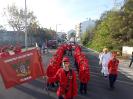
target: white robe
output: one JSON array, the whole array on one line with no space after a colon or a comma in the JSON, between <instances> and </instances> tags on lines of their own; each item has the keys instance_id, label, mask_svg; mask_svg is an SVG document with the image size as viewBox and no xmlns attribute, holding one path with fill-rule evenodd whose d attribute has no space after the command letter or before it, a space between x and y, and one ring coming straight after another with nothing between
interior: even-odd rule
<instances>
[{"instance_id":1,"label":"white robe","mask_svg":"<svg viewBox=\"0 0 133 99\"><path fill-rule=\"evenodd\" d=\"M103 75L106 76L109 74L108 70L108 66L109 60L110 60L112 55L111 54L110 52L106 53L107 54L103 53L99 54L99 57L102 67L101 73L105 74Z\"/></svg>"}]
</instances>

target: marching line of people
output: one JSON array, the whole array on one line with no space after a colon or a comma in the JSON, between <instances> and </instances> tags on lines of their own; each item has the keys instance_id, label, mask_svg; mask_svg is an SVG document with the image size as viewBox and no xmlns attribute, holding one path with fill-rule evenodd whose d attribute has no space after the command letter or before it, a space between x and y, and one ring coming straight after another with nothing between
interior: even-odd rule
<instances>
[{"instance_id":1,"label":"marching line of people","mask_svg":"<svg viewBox=\"0 0 133 99\"><path fill-rule=\"evenodd\" d=\"M48 85L53 86L58 82L59 84L57 92L57 95L59 99L73 99L73 97L77 95L78 91L78 88L76 78L76 74L74 70L72 70L72 67L70 63L69 55L73 56L72 53L72 46L68 44L63 44L58 48L56 52L50 60L50 63L48 65L46 75L47 73ZM76 63L74 64L77 64L78 76L80 83L79 90L81 94L87 94L87 85L90 79L89 65L88 62L87 58L86 58L84 53L81 52L81 47L79 45L75 45L74 54L74 59ZM66 55L68 56L63 56Z\"/></svg>"},{"instance_id":2,"label":"marching line of people","mask_svg":"<svg viewBox=\"0 0 133 99\"><path fill-rule=\"evenodd\" d=\"M79 90L81 94L87 94L87 85L90 80L90 70L88 62L88 60L85 56L85 54L81 52L81 47L78 45L77 45L74 51L75 64L77 68L79 80L80 82L80 89Z\"/></svg>"},{"instance_id":3,"label":"marching line of people","mask_svg":"<svg viewBox=\"0 0 133 99\"><path fill-rule=\"evenodd\" d=\"M73 99L73 97L77 95L77 88L76 75L75 71L71 69L71 66L69 58L67 56L63 56L66 54L70 54L68 53L67 52L68 45L66 44L61 45L59 48L58 48L56 52L50 60L50 63L48 65L46 75L47 73L48 85L55 85L53 84L58 83L57 95L59 99Z\"/></svg>"}]
</instances>

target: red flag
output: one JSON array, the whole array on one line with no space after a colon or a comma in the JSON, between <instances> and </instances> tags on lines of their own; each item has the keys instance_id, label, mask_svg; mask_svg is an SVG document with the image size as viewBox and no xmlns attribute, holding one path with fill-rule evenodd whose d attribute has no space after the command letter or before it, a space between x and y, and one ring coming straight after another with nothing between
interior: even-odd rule
<instances>
[{"instance_id":1,"label":"red flag","mask_svg":"<svg viewBox=\"0 0 133 99\"><path fill-rule=\"evenodd\" d=\"M33 79L36 79L37 77L44 76L44 72L42 63L40 54L39 53L37 49L33 49L25 52L22 52L16 55L17 54L1 59L0 62L0 72L1 74L6 88L9 88L15 86L15 85L23 83Z\"/></svg>"}]
</instances>

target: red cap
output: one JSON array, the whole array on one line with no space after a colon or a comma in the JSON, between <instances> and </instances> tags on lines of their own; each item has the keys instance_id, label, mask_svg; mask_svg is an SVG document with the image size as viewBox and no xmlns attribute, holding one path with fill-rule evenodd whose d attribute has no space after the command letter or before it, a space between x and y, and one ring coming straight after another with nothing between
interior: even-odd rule
<instances>
[{"instance_id":1,"label":"red cap","mask_svg":"<svg viewBox=\"0 0 133 99\"><path fill-rule=\"evenodd\" d=\"M70 62L69 58L65 56L64 58L63 56L63 62Z\"/></svg>"}]
</instances>

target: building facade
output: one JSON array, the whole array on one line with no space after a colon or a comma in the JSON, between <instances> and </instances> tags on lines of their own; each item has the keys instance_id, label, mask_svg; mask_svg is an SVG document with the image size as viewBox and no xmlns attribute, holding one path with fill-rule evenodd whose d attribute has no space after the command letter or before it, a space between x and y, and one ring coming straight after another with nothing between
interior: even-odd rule
<instances>
[{"instance_id":1,"label":"building facade","mask_svg":"<svg viewBox=\"0 0 133 99\"><path fill-rule=\"evenodd\" d=\"M94 27L95 27L95 21L90 19L79 23L76 25L75 24L76 36L78 40L79 40L83 34L85 32Z\"/></svg>"}]
</instances>

